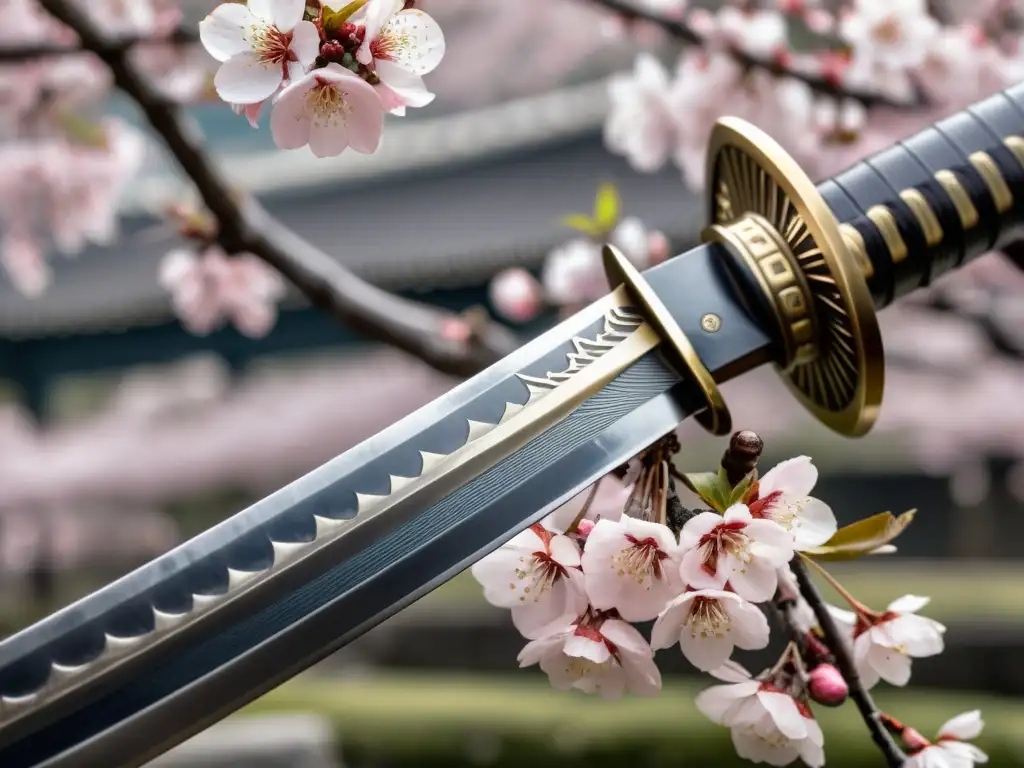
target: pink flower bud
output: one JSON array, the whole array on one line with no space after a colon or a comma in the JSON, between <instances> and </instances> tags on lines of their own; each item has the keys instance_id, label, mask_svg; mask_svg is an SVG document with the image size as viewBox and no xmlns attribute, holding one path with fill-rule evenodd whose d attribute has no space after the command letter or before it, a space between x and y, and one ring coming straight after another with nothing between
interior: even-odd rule
<instances>
[{"instance_id":1,"label":"pink flower bud","mask_svg":"<svg viewBox=\"0 0 1024 768\"><path fill-rule=\"evenodd\" d=\"M589 535L595 526L596 523L592 520L584 519L577 524L577 532L584 541Z\"/></svg>"},{"instance_id":2,"label":"pink flower bud","mask_svg":"<svg viewBox=\"0 0 1024 768\"><path fill-rule=\"evenodd\" d=\"M911 727L905 727L901 735L903 741L909 751L917 751L929 746L930 742L926 739L915 729Z\"/></svg>"},{"instance_id":3,"label":"pink flower bud","mask_svg":"<svg viewBox=\"0 0 1024 768\"><path fill-rule=\"evenodd\" d=\"M527 271L517 268L513 268L500 273L493 281L490 289L491 299L497 311L505 317L515 322L526 322L534 318L541 311L541 287L535 278Z\"/></svg>"},{"instance_id":4,"label":"pink flower bud","mask_svg":"<svg viewBox=\"0 0 1024 768\"><path fill-rule=\"evenodd\" d=\"M812 698L820 704L832 707L839 706L844 703L849 693L849 688L842 675L836 667L830 664L822 664L813 669L810 674L809 691Z\"/></svg>"}]
</instances>

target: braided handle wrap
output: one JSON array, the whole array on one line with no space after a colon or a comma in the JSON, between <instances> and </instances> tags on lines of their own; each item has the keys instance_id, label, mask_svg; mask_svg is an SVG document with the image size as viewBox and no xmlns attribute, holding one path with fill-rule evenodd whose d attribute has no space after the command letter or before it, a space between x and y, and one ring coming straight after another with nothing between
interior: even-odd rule
<instances>
[{"instance_id":1,"label":"braided handle wrap","mask_svg":"<svg viewBox=\"0 0 1024 768\"><path fill-rule=\"evenodd\" d=\"M840 232L848 249L858 259L877 307L882 307L984 253L1024 235L1024 83L1007 90L954 115L856 165L818 186L818 190L840 223Z\"/></svg>"}]
</instances>

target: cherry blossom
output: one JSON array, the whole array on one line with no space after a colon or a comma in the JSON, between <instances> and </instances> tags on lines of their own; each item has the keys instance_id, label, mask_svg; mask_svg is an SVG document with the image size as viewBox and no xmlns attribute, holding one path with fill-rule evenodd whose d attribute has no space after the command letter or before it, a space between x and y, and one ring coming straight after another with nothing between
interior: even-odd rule
<instances>
[{"instance_id":1,"label":"cherry blossom","mask_svg":"<svg viewBox=\"0 0 1024 768\"><path fill-rule=\"evenodd\" d=\"M201 42L208 52L222 64L216 73L214 84L219 96L230 104L253 104L261 102L272 96L286 82L298 80L314 62L320 50L320 35L315 25L303 19L305 0L249 0L247 6L237 3L225 3L217 7L199 25Z\"/></svg>"},{"instance_id":2,"label":"cherry blossom","mask_svg":"<svg viewBox=\"0 0 1024 768\"><path fill-rule=\"evenodd\" d=\"M524 269L514 268L500 273L490 284L490 297L497 311L506 318L515 322L527 322L537 316L542 308L542 288L536 279Z\"/></svg>"},{"instance_id":3,"label":"cherry blossom","mask_svg":"<svg viewBox=\"0 0 1024 768\"><path fill-rule=\"evenodd\" d=\"M818 471L808 456L800 456L782 462L767 472L758 481L758 494L756 499L748 504L753 518L771 520L793 534L796 550L801 551L822 545L836 533L837 523L831 508L823 502L809 495L818 479Z\"/></svg>"},{"instance_id":4,"label":"cherry blossom","mask_svg":"<svg viewBox=\"0 0 1024 768\"><path fill-rule=\"evenodd\" d=\"M283 149L294 149L309 145L310 150L318 157L336 156L348 148L363 154L371 154L379 148L383 131L383 108L379 94L366 81L337 64L330 64L325 68L317 69L286 87L277 98L271 118L271 129L276 145Z\"/></svg>"},{"instance_id":5,"label":"cherry blossom","mask_svg":"<svg viewBox=\"0 0 1024 768\"><path fill-rule=\"evenodd\" d=\"M616 75L609 82L610 109L605 126L605 141L611 151L626 156L632 166L641 172L651 172L659 169L671 155L675 133L675 126L668 102L670 83L668 73L662 64L650 54L643 53L638 56L632 73Z\"/></svg>"},{"instance_id":6,"label":"cherry blossom","mask_svg":"<svg viewBox=\"0 0 1024 768\"><path fill-rule=\"evenodd\" d=\"M355 55L358 62L374 69L388 95L381 96L390 109L402 114L405 106L420 107L430 103L434 97L425 87L422 76L431 72L440 64L445 52L445 39L441 28L432 17L418 9L403 10L404 0L371 0L356 18L365 24L363 41Z\"/></svg>"},{"instance_id":7,"label":"cherry blossom","mask_svg":"<svg viewBox=\"0 0 1024 768\"><path fill-rule=\"evenodd\" d=\"M721 590L728 584L741 597L756 603L770 599L776 591L778 583L777 569L793 558L793 537L773 520L755 519L745 504L734 504L722 515L712 512L704 512L687 521L680 534L680 544L685 552L682 558L680 571L683 581L692 588Z\"/></svg>"},{"instance_id":8,"label":"cherry blossom","mask_svg":"<svg viewBox=\"0 0 1024 768\"><path fill-rule=\"evenodd\" d=\"M538 664L548 676L554 688L561 690L577 689L589 693L596 693L607 699L617 699L627 692L642 696L654 696L660 691L661 675L653 659L653 651L638 631L628 623L617 619L596 619L573 624L556 633L530 642L520 653L518 658L521 668Z\"/></svg>"},{"instance_id":9,"label":"cherry blossom","mask_svg":"<svg viewBox=\"0 0 1024 768\"><path fill-rule=\"evenodd\" d=\"M184 250L170 252L161 264L160 281L171 293L173 306L185 326L195 334L204 335L213 331L225 320L229 320L245 335L256 338L263 336L272 328L276 319L276 303L283 295L284 287L279 275L262 261L249 254L229 257L217 246L210 246L200 253Z\"/></svg>"},{"instance_id":10,"label":"cherry blossom","mask_svg":"<svg viewBox=\"0 0 1024 768\"><path fill-rule=\"evenodd\" d=\"M735 646L745 650L757 650L766 646L769 639L769 626L766 618L760 610L734 593L717 590L697 590L686 592L674 599L658 617L652 630L651 646L658 650L668 648L677 643L688 660L700 670L709 671L722 666L730 657Z\"/></svg>"},{"instance_id":11,"label":"cherry blossom","mask_svg":"<svg viewBox=\"0 0 1024 768\"><path fill-rule=\"evenodd\" d=\"M787 765L799 758L807 765L814 767L824 765L823 732L806 704L778 686L771 678L755 680L740 664L730 662L710 673L728 684L712 686L697 695L696 704L699 711L714 722L731 728L733 742L739 756L757 763L763 762L778 766Z\"/></svg>"},{"instance_id":12,"label":"cherry blossom","mask_svg":"<svg viewBox=\"0 0 1024 768\"><path fill-rule=\"evenodd\" d=\"M984 725L979 709L958 715L949 720L940 728L935 742L927 745L911 754L905 764L905 768L972 768L974 765L988 763L988 757L982 750L968 742L979 737Z\"/></svg>"},{"instance_id":13,"label":"cherry blossom","mask_svg":"<svg viewBox=\"0 0 1024 768\"><path fill-rule=\"evenodd\" d=\"M940 654L944 647L943 635L946 627L935 621L916 614L929 602L930 598L908 595L893 601L884 613L876 614L860 609L855 613L828 606L833 616L847 628L853 639L854 661L863 684L870 690L881 679L895 686L905 686L910 680L912 657L922 658Z\"/></svg>"},{"instance_id":14,"label":"cherry blossom","mask_svg":"<svg viewBox=\"0 0 1024 768\"><path fill-rule=\"evenodd\" d=\"M678 575L679 563L679 549L673 534L665 525L624 516L619 521L599 520L589 533L582 558L586 589L592 606L598 610L616 609L622 618L628 621L644 621L656 618L682 588Z\"/></svg>"},{"instance_id":15,"label":"cherry blossom","mask_svg":"<svg viewBox=\"0 0 1024 768\"><path fill-rule=\"evenodd\" d=\"M581 616L588 607L580 565L580 553L576 543L567 536L553 532L540 524L535 524L472 566L471 573L484 588L485 598L493 605L511 609L514 625L529 640L547 635L552 626L562 627Z\"/></svg>"}]
</instances>

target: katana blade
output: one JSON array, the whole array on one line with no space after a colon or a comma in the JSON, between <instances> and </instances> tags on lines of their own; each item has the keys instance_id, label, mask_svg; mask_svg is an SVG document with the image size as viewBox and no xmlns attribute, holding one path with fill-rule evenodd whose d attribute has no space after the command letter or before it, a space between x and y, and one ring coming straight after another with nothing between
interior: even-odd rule
<instances>
[{"instance_id":1,"label":"katana blade","mask_svg":"<svg viewBox=\"0 0 1024 768\"><path fill-rule=\"evenodd\" d=\"M726 119L712 137L708 169L710 242L640 275L614 250L606 249L607 271L616 290L451 392L299 480L116 582L0 643L0 765L7 767L128 768L142 764L316 662L439 585L695 414L721 433L729 421L716 384L774 361L795 393L824 423L846 434L863 434L877 413L882 387L881 349L874 309L1005 241L1024 220L1024 87L984 101L816 187L775 143L751 126Z\"/></svg>"}]
</instances>

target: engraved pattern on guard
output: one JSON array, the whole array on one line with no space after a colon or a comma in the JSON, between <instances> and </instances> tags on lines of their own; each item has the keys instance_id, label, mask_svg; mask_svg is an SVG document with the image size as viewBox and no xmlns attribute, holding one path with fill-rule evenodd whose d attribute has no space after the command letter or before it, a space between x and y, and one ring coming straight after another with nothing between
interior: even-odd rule
<instances>
[{"instance_id":1,"label":"engraved pattern on guard","mask_svg":"<svg viewBox=\"0 0 1024 768\"><path fill-rule=\"evenodd\" d=\"M144 634L128 637L118 637L104 632L104 646L96 656L82 664L65 665L53 660L46 681L34 691L15 696L0 696L0 726L7 725L28 715L47 702L96 680L112 667L192 625L212 610L254 589L290 565L337 540L347 529L370 513L378 512L430 483L447 465L473 443L512 421L545 395L569 381L631 336L644 325L642 317L628 308L612 307L605 312L602 331L592 339L577 337L572 338L572 350L566 353L568 366L561 372L548 372L544 378L517 374L530 393L525 405L507 402L501 418L494 424L466 419L466 443L447 455L420 450L421 468L417 477L389 475L389 492L384 495L356 493L356 513L343 519L313 514L315 537L309 542L280 542L270 539L274 561L263 570L247 571L226 568L226 591L218 594L193 594L191 610L180 613L168 613L151 606L153 628Z\"/></svg>"}]
</instances>

